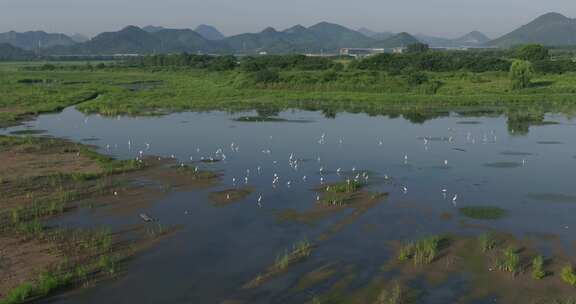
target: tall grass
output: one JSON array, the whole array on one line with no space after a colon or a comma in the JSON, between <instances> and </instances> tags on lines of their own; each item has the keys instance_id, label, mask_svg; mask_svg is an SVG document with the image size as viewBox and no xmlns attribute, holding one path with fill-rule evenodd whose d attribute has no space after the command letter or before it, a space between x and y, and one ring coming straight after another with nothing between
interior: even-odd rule
<instances>
[{"instance_id":1,"label":"tall grass","mask_svg":"<svg viewBox=\"0 0 576 304\"><path fill-rule=\"evenodd\" d=\"M573 266L571 265L567 265L561 269L561 277L563 281L572 286L576 287L576 272Z\"/></svg>"},{"instance_id":2,"label":"tall grass","mask_svg":"<svg viewBox=\"0 0 576 304\"><path fill-rule=\"evenodd\" d=\"M532 278L536 279L537 280L543 279L547 274L545 270L544 269L544 259L543 257L539 255L532 260Z\"/></svg>"},{"instance_id":3,"label":"tall grass","mask_svg":"<svg viewBox=\"0 0 576 304\"><path fill-rule=\"evenodd\" d=\"M496 242L493 237L490 233L483 233L478 237L478 241L481 249L483 253L493 250L496 246Z\"/></svg>"},{"instance_id":4,"label":"tall grass","mask_svg":"<svg viewBox=\"0 0 576 304\"><path fill-rule=\"evenodd\" d=\"M404 292L402 288L399 284L395 284L391 291L387 290L382 290L378 296L375 302L375 304L400 304L405 303L405 301Z\"/></svg>"},{"instance_id":5,"label":"tall grass","mask_svg":"<svg viewBox=\"0 0 576 304\"><path fill-rule=\"evenodd\" d=\"M310 242L306 240L303 240L294 245L292 249L277 257L273 267L278 270L284 270L288 268L291 264L296 262L304 258L309 256L311 254L312 246Z\"/></svg>"},{"instance_id":6,"label":"tall grass","mask_svg":"<svg viewBox=\"0 0 576 304\"><path fill-rule=\"evenodd\" d=\"M439 236L433 236L420 240L416 242L412 242L405 244L400 248L398 256L399 261L403 262L412 259L415 266L428 264L432 263L437 256L440 248L440 245L444 238Z\"/></svg>"},{"instance_id":7,"label":"tall grass","mask_svg":"<svg viewBox=\"0 0 576 304\"><path fill-rule=\"evenodd\" d=\"M497 260L497 268L503 271L512 273L514 276L520 272L520 257L515 248L511 247L507 247L502 251L502 255Z\"/></svg>"}]
</instances>

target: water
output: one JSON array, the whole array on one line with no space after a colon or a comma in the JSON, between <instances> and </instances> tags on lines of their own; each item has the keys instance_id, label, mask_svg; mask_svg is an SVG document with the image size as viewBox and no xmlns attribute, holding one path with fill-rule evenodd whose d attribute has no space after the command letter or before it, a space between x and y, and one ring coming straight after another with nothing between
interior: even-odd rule
<instances>
[{"instance_id":1,"label":"water","mask_svg":"<svg viewBox=\"0 0 576 304\"><path fill-rule=\"evenodd\" d=\"M464 117L454 113L420 123L413 123L401 117L370 116L363 114L340 113L334 118L325 118L322 113L296 110L281 112L280 117L293 122L238 122L233 119L256 114L251 112L231 114L223 112L181 113L158 117L141 118L88 116L70 108L58 114L43 115L23 126L6 129L2 133L25 130L45 130L40 136L50 135L96 146L99 151L123 159L134 158L140 153L175 158L183 162L211 157L221 148L227 160L216 164L203 164L203 168L221 170L225 173L220 186L208 190L174 192L146 209L127 215L94 216L94 212L81 210L57 220L62 225L121 225L139 222L138 213L144 211L153 215L166 225L182 225L182 229L130 263L127 275L96 287L51 299L58 303L217 303L236 298L251 303L302 303L331 288L325 284L302 292L291 289L302 275L326 264L334 264L340 270L353 267L356 275L352 285L358 287L370 281L392 254L387 241L419 238L437 233L478 234L485 227L522 237L537 235L553 235L566 244L572 242L575 231L576 195L572 175L576 167L576 124L561 114L547 114L544 119L549 123L530 127L529 132L512 132L507 116ZM316 195L313 188L319 185L321 176L327 183L344 180L335 172L339 168L347 173L353 169L370 171L370 191L389 192L389 197L317 244L310 258L292 267L289 272L254 290L241 290L241 286L274 262L276 256L304 238L315 240L338 222L350 216L353 210L343 210L310 224L278 220L278 212L289 209L304 211L313 207ZM207 199L210 192L233 188L233 177L242 186L249 169L248 182L255 190L248 198L228 206L216 208ZM458 215L458 208L467 206L498 206L509 211L509 217L493 221L468 220ZM443 286L427 295L427 304L458 298L453 293L464 292L461 280L454 280L453 289ZM290 155L299 160L297 170L289 165ZM278 186L271 186L274 172L279 176ZM453 220L442 219L441 214L452 213ZM261 207L256 203L259 195L263 198Z\"/></svg>"}]
</instances>

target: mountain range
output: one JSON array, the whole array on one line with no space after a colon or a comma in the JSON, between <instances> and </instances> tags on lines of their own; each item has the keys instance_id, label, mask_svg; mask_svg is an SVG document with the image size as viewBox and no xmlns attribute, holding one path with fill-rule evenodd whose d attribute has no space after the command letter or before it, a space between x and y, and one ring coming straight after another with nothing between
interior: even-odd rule
<instances>
[{"instance_id":1,"label":"mountain range","mask_svg":"<svg viewBox=\"0 0 576 304\"><path fill-rule=\"evenodd\" d=\"M152 25L143 27L128 26L118 31L104 32L91 39L78 35L68 36L63 34L38 31L18 33L13 31L0 34L0 43L6 43L23 50L33 50L38 53L56 55L64 55L136 53L142 54L159 53L175 53L179 52L228 54L287 53L336 53L339 48L394 48L420 42L426 43L433 47L510 47L518 44L537 43L553 46L576 45L576 19L572 19L557 13L548 13L537 18L533 21L499 38L492 40L482 33L475 31L458 38L453 39L421 35L413 35L406 33L377 32L364 28L353 30L334 23L322 22L309 27L297 25L281 31L270 27L256 33L247 33L226 37L215 27L208 25L201 25L194 29L175 29ZM9 51L4 45L3 51Z\"/></svg>"},{"instance_id":2,"label":"mountain range","mask_svg":"<svg viewBox=\"0 0 576 304\"><path fill-rule=\"evenodd\" d=\"M453 39L437 37L420 34L416 34L415 37L419 40L433 47L476 47L483 46L491 40L486 35L478 31L473 31L463 36Z\"/></svg>"},{"instance_id":3,"label":"mountain range","mask_svg":"<svg viewBox=\"0 0 576 304\"><path fill-rule=\"evenodd\" d=\"M137 53L141 54L154 53L175 53L179 52L198 53L237 53L254 54L264 52L272 54L289 53L336 53L340 48L349 47L372 47L391 48L408 45L419 41L407 33L401 33L382 40L368 37L358 32L337 24L322 22L309 27L297 25L282 31L269 27L258 33L248 33L225 37L214 27L203 25L194 30L186 29L171 29L158 26L148 26L141 28L134 26L127 26L119 31L102 33L87 42L64 46L57 46L45 50L46 53L55 55L70 54L78 55L85 54L102 54Z\"/></svg>"}]
</instances>

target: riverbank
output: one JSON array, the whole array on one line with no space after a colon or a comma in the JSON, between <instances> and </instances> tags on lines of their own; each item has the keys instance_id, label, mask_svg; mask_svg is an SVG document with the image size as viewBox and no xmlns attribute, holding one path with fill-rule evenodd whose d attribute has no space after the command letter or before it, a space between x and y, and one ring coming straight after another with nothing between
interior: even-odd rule
<instances>
[{"instance_id":1,"label":"riverbank","mask_svg":"<svg viewBox=\"0 0 576 304\"><path fill-rule=\"evenodd\" d=\"M190 189L210 187L218 184L218 175L205 172L185 172L174 168L174 160L154 158L119 161L97 153L87 146L59 139L6 136L0 136L0 249L0 257L3 279L0 284L0 303L21 303L48 296L57 291L93 285L97 281L121 274L124 262L157 243L162 238L176 231L177 227L164 226L157 221L113 229L109 227L84 228L46 224L46 220L52 220L81 208L100 209L111 214L125 214L136 218L143 207L153 203L169 193L158 185L175 189L185 188ZM152 182L145 185L136 182L144 177Z\"/></svg>"}]
</instances>

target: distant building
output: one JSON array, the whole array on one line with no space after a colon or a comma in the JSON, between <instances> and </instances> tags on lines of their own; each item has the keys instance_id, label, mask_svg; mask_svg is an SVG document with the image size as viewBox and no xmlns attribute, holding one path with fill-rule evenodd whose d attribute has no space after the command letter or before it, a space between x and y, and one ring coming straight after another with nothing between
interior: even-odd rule
<instances>
[{"instance_id":1,"label":"distant building","mask_svg":"<svg viewBox=\"0 0 576 304\"><path fill-rule=\"evenodd\" d=\"M359 58L367 57L372 55L384 53L387 51L383 48L343 48L341 49L340 50L340 55L343 56L349 56Z\"/></svg>"},{"instance_id":2,"label":"distant building","mask_svg":"<svg viewBox=\"0 0 576 304\"><path fill-rule=\"evenodd\" d=\"M392 52L396 54L401 54L405 52L406 52L407 48L408 47L401 46L403 47L396 47L392 49Z\"/></svg>"}]
</instances>

